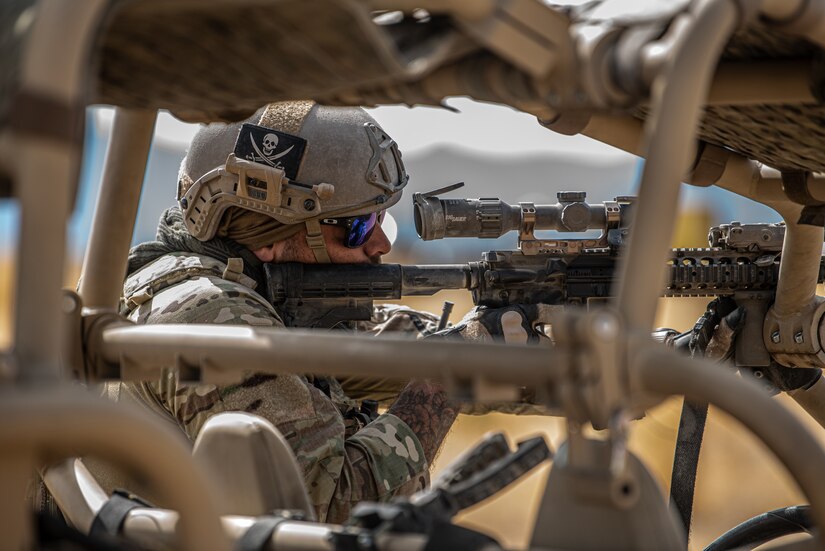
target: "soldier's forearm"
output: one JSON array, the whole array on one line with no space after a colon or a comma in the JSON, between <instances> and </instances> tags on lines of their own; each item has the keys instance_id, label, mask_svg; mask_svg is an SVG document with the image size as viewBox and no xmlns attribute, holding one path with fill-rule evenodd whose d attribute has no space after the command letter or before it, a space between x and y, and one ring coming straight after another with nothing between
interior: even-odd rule
<instances>
[{"instance_id":1,"label":"soldier's forearm","mask_svg":"<svg viewBox=\"0 0 825 551\"><path fill-rule=\"evenodd\" d=\"M458 413L458 406L450 401L440 384L424 380L414 380L408 384L388 411L402 420L409 426L419 439L427 461L431 464Z\"/></svg>"}]
</instances>

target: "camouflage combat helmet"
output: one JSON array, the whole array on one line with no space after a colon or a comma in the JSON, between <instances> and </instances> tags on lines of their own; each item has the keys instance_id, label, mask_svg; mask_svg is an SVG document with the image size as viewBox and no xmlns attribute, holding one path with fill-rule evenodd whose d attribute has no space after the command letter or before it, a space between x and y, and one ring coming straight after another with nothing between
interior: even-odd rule
<instances>
[{"instance_id":1,"label":"camouflage combat helmet","mask_svg":"<svg viewBox=\"0 0 825 551\"><path fill-rule=\"evenodd\" d=\"M306 228L308 244L319 262L330 262L319 226L320 219L356 216L386 209L397 202L408 179L397 145L363 109L348 107L325 107L307 101L270 104L245 121L232 124L212 124L204 127L195 136L179 172L178 197L188 231L196 238L205 241L217 236L228 237L252 249L268 246Z\"/></svg>"}]
</instances>

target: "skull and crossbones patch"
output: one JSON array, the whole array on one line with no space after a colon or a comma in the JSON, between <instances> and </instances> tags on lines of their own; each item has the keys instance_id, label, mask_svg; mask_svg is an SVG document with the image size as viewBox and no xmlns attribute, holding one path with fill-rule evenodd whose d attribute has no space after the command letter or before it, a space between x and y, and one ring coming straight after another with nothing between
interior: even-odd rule
<instances>
[{"instance_id":1,"label":"skull and crossbones patch","mask_svg":"<svg viewBox=\"0 0 825 551\"><path fill-rule=\"evenodd\" d=\"M288 179L295 179L306 147L306 141L302 138L261 126L244 123L237 137L234 152L236 157L282 169Z\"/></svg>"}]
</instances>

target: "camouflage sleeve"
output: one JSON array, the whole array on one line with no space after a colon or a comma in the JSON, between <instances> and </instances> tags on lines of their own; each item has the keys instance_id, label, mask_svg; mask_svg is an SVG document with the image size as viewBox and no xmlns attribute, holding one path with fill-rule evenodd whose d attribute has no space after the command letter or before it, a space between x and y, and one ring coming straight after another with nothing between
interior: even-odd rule
<instances>
[{"instance_id":1,"label":"camouflage sleeve","mask_svg":"<svg viewBox=\"0 0 825 551\"><path fill-rule=\"evenodd\" d=\"M196 277L176 284L167 288L137 305L127 316L134 322L150 324L159 323L197 323L262 326L284 326L276 310L259 295L243 285L215 277Z\"/></svg>"},{"instance_id":2,"label":"camouflage sleeve","mask_svg":"<svg viewBox=\"0 0 825 551\"><path fill-rule=\"evenodd\" d=\"M266 300L246 285L207 274L178 281L156 293L150 293L145 300L133 300L134 306L128 317L138 323L152 324L159 323L200 323L230 325L247 325L263 327L283 327L283 323L274 309ZM131 391L141 394L144 402L157 402L178 424L190 439L194 440L209 417L227 410L224 400L227 389L208 384L185 385L180 383L174 370L164 369L158 382L137 384ZM178 263L182 262L181 258L174 258Z\"/></svg>"},{"instance_id":3,"label":"camouflage sleeve","mask_svg":"<svg viewBox=\"0 0 825 551\"><path fill-rule=\"evenodd\" d=\"M403 336L413 339L421 339L436 329L439 317L429 312L414 310L406 306L386 304L375 305L372 318L368 321L357 323L358 332L366 333L374 336L389 335L396 337ZM360 400L369 399L378 401L381 406L389 406L409 381L405 379L348 376L337 379L345 395L354 400Z\"/></svg>"},{"instance_id":4,"label":"camouflage sleeve","mask_svg":"<svg viewBox=\"0 0 825 551\"><path fill-rule=\"evenodd\" d=\"M419 440L407 424L393 414L383 414L348 439L345 444L346 458L338 484L326 518L326 522L342 522L349 517L352 508L360 501L388 501L395 496L408 496L427 487L429 483L429 467Z\"/></svg>"}]
</instances>

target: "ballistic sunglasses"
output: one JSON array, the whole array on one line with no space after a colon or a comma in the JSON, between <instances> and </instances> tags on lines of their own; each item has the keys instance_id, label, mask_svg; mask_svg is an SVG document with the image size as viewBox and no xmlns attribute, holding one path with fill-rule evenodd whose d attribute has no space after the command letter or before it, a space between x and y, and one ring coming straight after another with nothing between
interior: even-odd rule
<instances>
[{"instance_id":1,"label":"ballistic sunglasses","mask_svg":"<svg viewBox=\"0 0 825 551\"><path fill-rule=\"evenodd\" d=\"M329 218L321 219L320 223L326 225L331 225L345 228L346 232L344 240L344 245L348 248L357 248L365 244L370 238L374 231L376 226L382 222L384 215L384 210L379 213L374 212L369 214L359 216L342 218Z\"/></svg>"}]
</instances>

